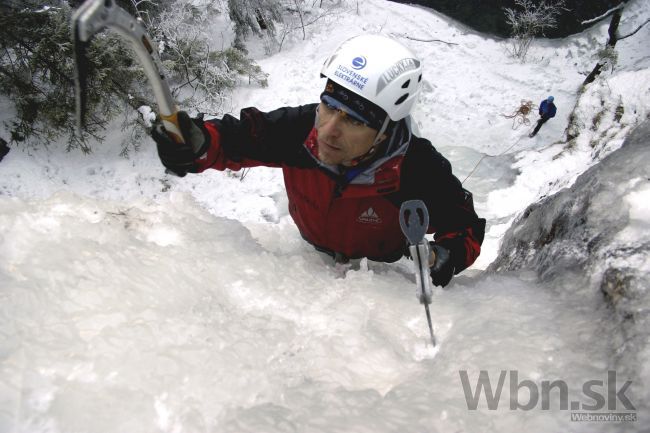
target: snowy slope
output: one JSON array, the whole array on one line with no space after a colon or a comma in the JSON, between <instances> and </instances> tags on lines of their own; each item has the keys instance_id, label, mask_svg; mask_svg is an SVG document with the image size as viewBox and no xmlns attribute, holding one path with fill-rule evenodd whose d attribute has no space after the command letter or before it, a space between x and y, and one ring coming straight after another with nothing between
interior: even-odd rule
<instances>
[{"instance_id":1,"label":"snowy slope","mask_svg":"<svg viewBox=\"0 0 650 433\"><path fill-rule=\"evenodd\" d=\"M13 150L0 165L0 431L42 432L203 431L263 432L284 431L533 431L612 431L609 424L571 423L568 412L559 410L555 399L550 410L510 411L508 381L498 411L490 411L483 400L475 412L468 409L458 370L467 370L474 386L481 369L492 373L494 387L500 370L517 370L521 380L565 380L577 399L584 381L605 378L610 359L608 312L598 303L558 294L528 274L460 276L448 291L438 291L431 309L441 348L435 350L426 345L428 331L422 307L416 301L409 263L382 264L363 261L353 269L335 267L304 243L288 217L280 171L262 168L250 171L243 181L231 174L213 172L180 179L164 175L151 142L129 160L118 158L119 131L90 156L50 149ZM310 26L307 41L297 32L276 55L262 56L264 41L251 40L251 49L260 52L259 63L269 75L268 89L244 86L232 97L233 112L247 105L267 109L316 101L324 82L317 76L324 57L344 39L365 31L393 34L422 55L425 62L425 88L415 116L422 134L450 158L461 181L484 154L497 155L512 147L506 155L485 159L465 185L474 192L479 213L490 221L490 230L477 269L485 268L496 256L499 241L516 215L540 197L572 184L578 174L616 149L632 126L648 116L650 49L648 28L619 43L620 67L577 99L576 90L595 60L591 56L606 40L606 23L573 38L535 43L531 63L521 64L506 57L506 42L476 34L428 10L376 0L364 1L357 16L355 7ZM553 93L560 112L532 141L501 114L510 114L524 98L537 101ZM573 145L563 143L570 110L578 101L583 132ZM624 26L634 27L650 15L643 0L631 3ZM417 42L404 35L421 39L441 39L458 45ZM634 432L643 424L614 425ZM643 383L634 383L635 396L642 395ZM623 116L616 121L616 108L624 105ZM595 116L603 120L591 128Z\"/></svg>"}]
</instances>

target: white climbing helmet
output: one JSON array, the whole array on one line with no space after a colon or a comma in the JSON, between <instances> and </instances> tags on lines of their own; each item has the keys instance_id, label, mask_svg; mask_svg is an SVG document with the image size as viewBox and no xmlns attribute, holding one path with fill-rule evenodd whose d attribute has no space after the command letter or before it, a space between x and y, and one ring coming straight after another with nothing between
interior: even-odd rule
<instances>
[{"instance_id":1,"label":"white climbing helmet","mask_svg":"<svg viewBox=\"0 0 650 433\"><path fill-rule=\"evenodd\" d=\"M350 39L341 44L338 48L325 62L320 75L326 77L349 90L372 102L386 111L391 120L397 121L409 115L416 101L421 87L422 73L421 62L413 52L398 42L388 37L379 35L361 35Z\"/></svg>"}]
</instances>

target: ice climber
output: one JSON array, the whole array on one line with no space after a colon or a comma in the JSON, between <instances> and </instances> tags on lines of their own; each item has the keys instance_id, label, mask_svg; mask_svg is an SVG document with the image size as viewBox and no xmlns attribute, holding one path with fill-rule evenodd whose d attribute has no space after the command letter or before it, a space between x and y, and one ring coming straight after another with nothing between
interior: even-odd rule
<instances>
[{"instance_id":1,"label":"ice climber","mask_svg":"<svg viewBox=\"0 0 650 433\"><path fill-rule=\"evenodd\" d=\"M529 135L532 139L538 132L543 124L547 122L551 118L555 116L557 109L554 103L554 96L549 96L545 100L541 101L539 108L539 112L540 118L537 122L537 124L533 131Z\"/></svg>"},{"instance_id":2,"label":"ice climber","mask_svg":"<svg viewBox=\"0 0 650 433\"><path fill-rule=\"evenodd\" d=\"M429 142L413 133L410 113L416 101L422 80L422 63L409 49L389 38L377 35L363 35L345 41L325 62L320 75L328 80L318 103L263 112L255 108L242 109L239 119L229 115L213 120L192 119L184 112L179 113L179 122L186 144L176 144L166 133L161 123L155 124L152 132L162 163L171 171L180 176L210 169L220 170L259 166L282 167L289 204L289 211L303 238L318 250L341 262L364 257L377 261L394 262L407 253L407 244L399 225L399 211L402 201L418 199L424 201L430 214L429 233L435 233L431 243L430 272L433 284L446 286L453 276L471 265L479 255L486 222L474 211L472 196L452 173L451 165Z\"/></svg>"}]
</instances>

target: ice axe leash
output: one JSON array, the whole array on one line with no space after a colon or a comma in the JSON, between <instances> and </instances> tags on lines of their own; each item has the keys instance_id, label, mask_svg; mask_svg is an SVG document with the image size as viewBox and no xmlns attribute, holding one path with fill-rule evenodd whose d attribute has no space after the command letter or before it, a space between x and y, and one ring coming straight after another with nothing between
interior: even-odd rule
<instances>
[{"instance_id":1,"label":"ice axe leash","mask_svg":"<svg viewBox=\"0 0 650 433\"><path fill-rule=\"evenodd\" d=\"M409 249L415 268L417 291L417 295L419 300L424 306L427 318L432 343L434 347L436 346L429 306L432 301L432 292L429 271L429 257L430 255L429 244L425 237L429 223L429 216L427 208L421 200L411 200L403 203L400 209L400 225L403 233L409 242Z\"/></svg>"},{"instance_id":2,"label":"ice axe leash","mask_svg":"<svg viewBox=\"0 0 650 433\"><path fill-rule=\"evenodd\" d=\"M166 130L177 143L184 143L178 122L178 109L173 98L158 55L157 46L148 35L142 21L134 17L116 4L114 0L87 0L73 13L71 26L74 46L76 70L75 77L77 124L79 131L84 126L86 105L86 77L88 72L89 62L86 54L86 50L93 36L105 29L113 30L128 42L135 53L152 87L158 107L158 112Z\"/></svg>"}]
</instances>

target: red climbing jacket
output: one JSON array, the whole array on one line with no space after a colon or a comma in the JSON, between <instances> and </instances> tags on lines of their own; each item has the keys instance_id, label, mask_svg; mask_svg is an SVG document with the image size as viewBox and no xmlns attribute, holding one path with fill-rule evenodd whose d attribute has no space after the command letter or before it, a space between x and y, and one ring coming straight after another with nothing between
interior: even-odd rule
<instances>
[{"instance_id":1,"label":"red climbing jacket","mask_svg":"<svg viewBox=\"0 0 650 433\"><path fill-rule=\"evenodd\" d=\"M265 114L254 108L243 109L239 120L226 114L222 120L208 120L204 124L211 138L210 149L201 164L201 171L210 168L219 170L258 166L282 167L289 202L289 211L304 238L318 249L349 258L367 257L379 261L396 261L406 253L406 242L399 226L399 210L401 203L407 200L419 199L425 202L430 214L430 233L435 233L434 241L450 251L451 259L457 273L472 264L478 256L484 235L485 220L478 217L473 209L472 196L452 174L449 162L426 140L412 135L406 121L401 121L393 130L384 154L360 167L343 170L337 167L322 164L317 157L317 132L314 126L317 104L279 109Z\"/></svg>"}]
</instances>

